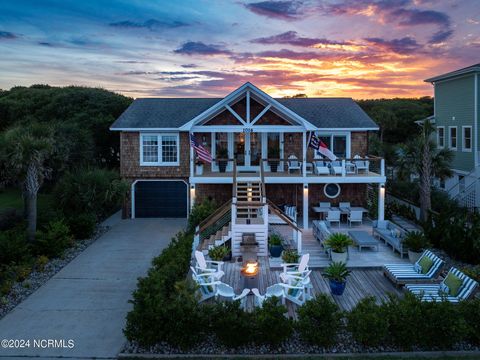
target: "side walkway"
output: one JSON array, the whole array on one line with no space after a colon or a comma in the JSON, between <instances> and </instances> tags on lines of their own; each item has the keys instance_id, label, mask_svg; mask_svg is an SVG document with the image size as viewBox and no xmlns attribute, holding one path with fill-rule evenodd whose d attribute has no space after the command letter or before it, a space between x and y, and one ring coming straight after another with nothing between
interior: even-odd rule
<instances>
[{"instance_id":1,"label":"side walkway","mask_svg":"<svg viewBox=\"0 0 480 360\"><path fill-rule=\"evenodd\" d=\"M22 303L0 321L0 340L5 339L30 340L30 348L6 349L0 346L0 357L14 358L27 356L49 358L59 357L74 358L115 358L125 340L122 332L125 322L125 317L131 306L128 302L135 287L138 277L146 274L152 258L160 253L168 244L173 236L186 225L186 219L149 219L119 220L109 219L112 228ZM33 348L33 340L74 340L74 348L62 347Z\"/></svg>"}]
</instances>

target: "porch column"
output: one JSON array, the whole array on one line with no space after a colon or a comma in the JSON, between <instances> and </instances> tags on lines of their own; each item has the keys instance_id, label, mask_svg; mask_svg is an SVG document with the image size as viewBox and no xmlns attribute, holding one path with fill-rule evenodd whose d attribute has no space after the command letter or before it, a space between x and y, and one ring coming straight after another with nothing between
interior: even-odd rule
<instances>
[{"instance_id":1,"label":"porch column","mask_svg":"<svg viewBox=\"0 0 480 360\"><path fill-rule=\"evenodd\" d=\"M383 183L379 184L378 201L378 220L383 222L384 218L385 196L385 185L386 184Z\"/></svg>"},{"instance_id":2,"label":"porch column","mask_svg":"<svg viewBox=\"0 0 480 360\"><path fill-rule=\"evenodd\" d=\"M190 184L190 210L192 209L195 204L196 193L196 189L195 184Z\"/></svg>"},{"instance_id":3,"label":"porch column","mask_svg":"<svg viewBox=\"0 0 480 360\"><path fill-rule=\"evenodd\" d=\"M189 146L190 152L190 177L193 177L194 175L194 151L192 146L191 145ZM190 145L191 140L192 132L189 132L188 144L189 143Z\"/></svg>"},{"instance_id":4,"label":"porch column","mask_svg":"<svg viewBox=\"0 0 480 360\"><path fill-rule=\"evenodd\" d=\"M302 163L303 176L306 177L306 170L307 146L306 142L307 140L306 135L306 131L303 131L303 139L302 143L303 147L303 165Z\"/></svg>"},{"instance_id":5,"label":"porch column","mask_svg":"<svg viewBox=\"0 0 480 360\"><path fill-rule=\"evenodd\" d=\"M308 214L309 206L309 198L308 194L309 192L308 185L309 184L305 183L303 185L303 228L306 229L308 228L309 218Z\"/></svg>"}]
</instances>

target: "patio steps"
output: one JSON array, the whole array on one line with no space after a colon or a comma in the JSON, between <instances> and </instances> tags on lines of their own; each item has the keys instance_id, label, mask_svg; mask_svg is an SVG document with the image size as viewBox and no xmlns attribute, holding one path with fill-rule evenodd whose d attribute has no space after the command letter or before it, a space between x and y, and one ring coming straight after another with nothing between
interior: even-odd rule
<instances>
[{"instance_id":1,"label":"patio steps","mask_svg":"<svg viewBox=\"0 0 480 360\"><path fill-rule=\"evenodd\" d=\"M223 245L224 244L231 239L232 234L231 233L231 224L229 223L230 224L224 226L223 228L219 230L214 234L210 235L210 237L204 240L202 244L202 249L203 251L207 251L211 248L217 246Z\"/></svg>"}]
</instances>

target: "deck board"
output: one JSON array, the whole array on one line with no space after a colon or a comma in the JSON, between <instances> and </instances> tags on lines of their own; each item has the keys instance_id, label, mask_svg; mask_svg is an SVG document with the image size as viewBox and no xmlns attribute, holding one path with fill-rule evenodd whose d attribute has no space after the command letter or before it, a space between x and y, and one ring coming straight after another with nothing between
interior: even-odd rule
<instances>
[{"instance_id":1,"label":"deck board","mask_svg":"<svg viewBox=\"0 0 480 360\"><path fill-rule=\"evenodd\" d=\"M373 296L379 304L388 298L388 292L398 296L402 296L402 292L395 287L387 278L383 276L382 270L378 269L353 269L347 282L347 286L342 296L331 296L328 280L322 276L322 271L318 269L313 269L311 276L311 280L313 287L312 293L315 295L320 294L326 294L339 306L341 310L350 311L359 301L368 296ZM261 294L265 293L267 287L276 283L280 282L280 276L281 270L269 267L269 261L267 257L259 257L260 270L258 282L259 290ZM224 264L225 275L222 279L222 281L232 286L237 294L243 290L243 278L240 273L241 267L241 263L237 262L229 262ZM286 302L288 313L290 317L296 317L296 310L297 306L287 300ZM254 306L254 296L250 294L246 302L247 311L252 311Z\"/></svg>"}]
</instances>

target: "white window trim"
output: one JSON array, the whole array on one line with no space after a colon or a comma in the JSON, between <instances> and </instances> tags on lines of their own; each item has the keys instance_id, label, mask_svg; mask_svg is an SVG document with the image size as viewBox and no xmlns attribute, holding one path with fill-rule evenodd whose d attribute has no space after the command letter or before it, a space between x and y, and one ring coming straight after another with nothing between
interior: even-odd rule
<instances>
[{"instance_id":1,"label":"white window trim","mask_svg":"<svg viewBox=\"0 0 480 360\"><path fill-rule=\"evenodd\" d=\"M472 152L472 143L473 139L472 126L462 126L462 152ZM468 128L470 129L470 148L466 148L465 145L465 129Z\"/></svg>"},{"instance_id":2,"label":"white window trim","mask_svg":"<svg viewBox=\"0 0 480 360\"><path fill-rule=\"evenodd\" d=\"M333 137L336 136L345 136L346 138L346 158L349 159L351 158L351 133L349 132L328 132L330 133L315 131L315 135L318 137L330 137L330 146L329 150L333 152ZM320 155L319 155L317 151L314 151L314 159L319 159L324 157ZM307 145L307 150L308 148L308 143Z\"/></svg>"},{"instance_id":3,"label":"white window trim","mask_svg":"<svg viewBox=\"0 0 480 360\"><path fill-rule=\"evenodd\" d=\"M448 134L448 142L449 148L453 150L457 150L458 146L458 127L456 126L449 126L448 129L449 129ZM456 146L454 147L452 146L452 142L451 129L453 129L453 127L456 131Z\"/></svg>"},{"instance_id":4,"label":"white window trim","mask_svg":"<svg viewBox=\"0 0 480 360\"><path fill-rule=\"evenodd\" d=\"M180 166L180 139L178 131L177 133L141 133L139 138L140 144L139 148L140 150L140 166ZM158 148L158 162L145 162L143 159L143 136L157 136ZM177 162L162 162L162 136L176 136L177 158Z\"/></svg>"},{"instance_id":5,"label":"white window trim","mask_svg":"<svg viewBox=\"0 0 480 360\"><path fill-rule=\"evenodd\" d=\"M441 149L445 148L446 136L445 130L445 126L437 126L437 148ZM440 145L440 134L439 130L442 129L443 131L443 145Z\"/></svg>"}]
</instances>

